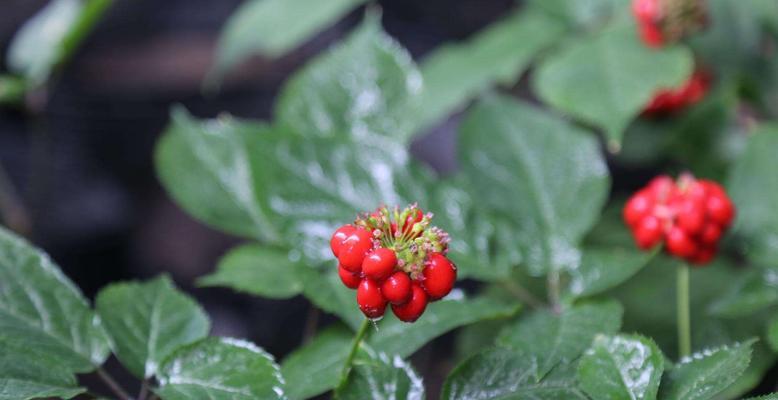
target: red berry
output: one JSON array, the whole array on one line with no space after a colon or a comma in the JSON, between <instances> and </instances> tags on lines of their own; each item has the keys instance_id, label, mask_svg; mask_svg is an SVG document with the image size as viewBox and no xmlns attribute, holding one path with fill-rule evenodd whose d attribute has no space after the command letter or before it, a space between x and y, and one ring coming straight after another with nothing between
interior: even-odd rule
<instances>
[{"instance_id":1,"label":"red berry","mask_svg":"<svg viewBox=\"0 0 778 400\"><path fill-rule=\"evenodd\" d=\"M343 242L339 250L338 259L343 267L352 272L357 273L361 271L362 264L368 251L372 248L372 237L371 232L363 228L356 228Z\"/></svg>"},{"instance_id":2,"label":"red berry","mask_svg":"<svg viewBox=\"0 0 778 400\"><path fill-rule=\"evenodd\" d=\"M398 305L406 303L409 299L411 295L411 280L405 271L397 271L387 278L382 284L381 289L383 295L391 304Z\"/></svg>"},{"instance_id":3,"label":"red berry","mask_svg":"<svg viewBox=\"0 0 778 400\"><path fill-rule=\"evenodd\" d=\"M708 197L706 206L709 217L723 227L729 226L734 216L734 207L729 199L725 195L719 194L714 194Z\"/></svg>"},{"instance_id":4,"label":"red berry","mask_svg":"<svg viewBox=\"0 0 778 400\"><path fill-rule=\"evenodd\" d=\"M338 273L341 280L343 284L347 287L351 289L356 289L361 281L361 277L358 273L354 273L342 267L342 265L338 265Z\"/></svg>"},{"instance_id":5,"label":"red berry","mask_svg":"<svg viewBox=\"0 0 778 400\"><path fill-rule=\"evenodd\" d=\"M377 281L382 281L392 274L397 263L396 253L393 250L381 247L367 254L362 264L362 270L366 277L368 277Z\"/></svg>"},{"instance_id":6,"label":"red berry","mask_svg":"<svg viewBox=\"0 0 778 400\"><path fill-rule=\"evenodd\" d=\"M431 254L423 270L423 278L422 285L429 296L431 301L437 300L447 295L452 289L456 280L456 266L452 263L444 256L438 253Z\"/></svg>"},{"instance_id":7,"label":"red berry","mask_svg":"<svg viewBox=\"0 0 778 400\"><path fill-rule=\"evenodd\" d=\"M338 257L339 252L343 242L347 237L353 233L356 228L352 225L344 225L337 229L331 238L330 243L331 249L334 256Z\"/></svg>"},{"instance_id":8,"label":"red berry","mask_svg":"<svg viewBox=\"0 0 778 400\"><path fill-rule=\"evenodd\" d=\"M633 227L639 223L651 210L653 202L649 194L644 191L640 191L630 198L626 204L623 211L623 216L625 221L628 225Z\"/></svg>"},{"instance_id":9,"label":"red berry","mask_svg":"<svg viewBox=\"0 0 778 400\"><path fill-rule=\"evenodd\" d=\"M411 290L411 297L405 304L399 305L392 305L391 307L394 314L402 321L410 323L416 321L425 311L428 300L427 294L423 288L417 283L413 283Z\"/></svg>"},{"instance_id":10,"label":"red berry","mask_svg":"<svg viewBox=\"0 0 778 400\"><path fill-rule=\"evenodd\" d=\"M690 262L697 265L701 265L706 264L713 260L717 252L716 247L712 246L705 246L707 247L702 247L691 257L689 259Z\"/></svg>"},{"instance_id":11,"label":"red berry","mask_svg":"<svg viewBox=\"0 0 778 400\"><path fill-rule=\"evenodd\" d=\"M685 231L678 227L672 227L667 235L666 241L667 249L670 253L682 258L686 258L694 255L697 250L697 246L695 244L685 232Z\"/></svg>"},{"instance_id":12,"label":"red berry","mask_svg":"<svg viewBox=\"0 0 778 400\"><path fill-rule=\"evenodd\" d=\"M662 238L662 229L660 220L654 216L649 215L642 219L639 223L634 232L634 238L638 247L645 250L654 247Z\"/></svg>"},{"instance_id":13,"label":"red berry","mask_svg":"<svg viewBox=\"0 0 778 400\"><path fill-rule=\"evenodd\" d=\"M712 245L716 244L719 240L722 234L722 230L717 224L709 222L704 227L700 236L700 240L707 245Z\"/></svg>"},{"instance_id":14,"label":"red berry","mask_svg":"<svg viewBox=\"0 0 778 400\"><path fill-rule=\"evenodd\" d=\"M675 183L672 178L666 175L661 175L652 179L648 184L647 188L649 192L657 199L663 201L669 198L674 191L675 187Z\"/></svg>"},{"instance_id":15,"label":"red berry","mask_svg":"<svg viewBox=\"0 0 778 400\"><path fill-rule=\"evenodd\" d=\"M705 213L703 208L691 200L685 200L680 203L678 213L677 222L678 226L685 230L687 234L694 236L700 233L704 227L705 223Z\"/></svg>"},{"instance_id":16,"label":"red berry","mask_svg":"<svg viewBox=\"0 0 778 400\"><path fill-rule=\"evenodd\" d=\"M373 319L382 317L385 311L387 301L382 294L379 285L371 279L365 278L358 285L356 298L360 309L367 318Z\"/></svg>"},{"instance_id":17,"label":"red berry","mask_svg":"<svg viewBox=\"0 0 778 400\"><path fill-rule=\"evenodd\" d=\"M641 37L643 41L648 47L657 48L661 47L664 43L664 37L662 32L660 28L652 23L640 24L640 31Z\"/></svg>"},{"instance_id":18,"label":"red berry","mask_svg":"<svg viewBox=\"0 0 778 400\"><path fill-rule=\"evenodd\" d=\"M658 17L659 13L659 3L655 0L634 0L632 4L632 10L634 15L639 22L643 23L647 23L652 22Z\"/></svg>"}]
</instances>

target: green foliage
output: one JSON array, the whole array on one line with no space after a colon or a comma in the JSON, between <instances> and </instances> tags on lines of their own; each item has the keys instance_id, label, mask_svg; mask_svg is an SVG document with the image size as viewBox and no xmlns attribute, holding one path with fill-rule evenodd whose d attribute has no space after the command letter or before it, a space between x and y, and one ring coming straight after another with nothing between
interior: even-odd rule
<instances>
[{"instance_id":1,"label":"green foliage","mask_svg":"<svg viewBox=\"0 0 778 400\"><path fill-rule=\"evenodd\" d=\"M421 377L415 372L410 364L398 356L391 357L384 353L374 353L365 351L363 356L355 360L351 376L346 385L338 389L335 393L336 399L349 400L380 400L385 399L408 400L422 400L426 397Z\"/></svg>"},{"instance_id":2,"label":"green foliage","mask_svg":"<svg viewBox=\"0 0 778 400\"><path fill-rule=\"evenodd\" d=\"M113 340L114 350L120 361L139 378L148 378L156 374L157 369L164 359L179 347L194 342L207 336L210 324L207 316L195 301L176 290L169 278L162 277L145 283L119 283L108 286L99 293L96 300L96 308L103 324Z\"/></svg>"},{"instance_id":3,"label":"green foliage","mask_svg":"<svg viewBox=\"0 0 778 400\"><path fill-rule=\"evenodd\" d=\"M364 0L334 0L330 1L302 0L248 0L228 20L220 37L213 74L215 79L220 79L223 74L253 54L257 54L270 57L278 57L300 45L312 35L330 25L354 7L365 2Z\"/></svg>"},{"instance_id":4,"label":"green foliage","mask_svg":"<svg viewBox=\"0 0 778 400\"><path fill-rule=\"evenodd\" d=\"M673 47L661 50L651 50L640 44L634 24L623 19L616 19L602 31L572 42L550 57L540 66L533 83L541 98L555 107L587 122L603 128L611 149L620 149L623 133L632 119L636 117L657 89L678 86L692 73L692 54L683 47Z\"/></svg>"},{"instance_id":5,"label":"green foliage","mask_svg":"<svg viewBox=\"0 0 778 400\"><path fill-rule=\"evenodd\" d=\"M582 357L578 369L578 378L582 388L590 397L598 399L655 399L664 367L664 361L663 356L655 344L649 339L635 335L622 335L608 336L598 335L592 345Z\"/></svg>"}]
</instances>

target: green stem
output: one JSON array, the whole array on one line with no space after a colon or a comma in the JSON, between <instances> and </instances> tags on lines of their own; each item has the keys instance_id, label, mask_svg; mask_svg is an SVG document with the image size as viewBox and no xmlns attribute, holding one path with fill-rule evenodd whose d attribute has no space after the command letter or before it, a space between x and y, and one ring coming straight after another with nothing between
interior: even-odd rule
<instances>
[{"instance_id":1,"label":"green stem","mask_svg":"<svg viewBox=\"0 0 778 400\"><path fill-rule=\"evenodd\" d=\"M560 271L553 271L548 274L547 279L547 285L548 299L554 313L561 314L560 289Z\"/></svg>"},{"instance_id":2,"label":"green stem","mask_svg":"<svg viewBox=\"0 0 778 400\"><path fill-rule=\"evenodd\" d=\"M73 27L66 35L63 39L62 44L62 49L56 62L57 66L67 62L84 39L89 34L108 8L113 2L113 0L90 0L85 5Z\"/></svg>"},{"instance_id":3,"label":"green stem","mask_svg":"<svg viewBox=\"0 0 778 400\"><path fill-rule=\"evenodd\" d=\"M539 309L545 307L544 303L525 288L520 284L511 280L501 282L504 289L517 299L523 303L528 305L534 309Z\"/></svg>"},{"instance_id":4,"label":"green stem","mask_svg":"<svg viewBox=\"0 0 778 400\"><path fill-rule=\"evenodd\" d=\"M690 316L689 293L689 268L684 262L677 267L677 289L676 297L677 303L677 319L678 339L679 359L691 355L691 337Z\"/></svg>"},{"instance_id":5,"label":"green stem","mask_svg":"<svg viewBox=\"0 0 778 400\"><path fill-rule=\"evenodd\" d=\"M97 374L104 382L114 393L118 398L123 400L127 400L131 399L126 390L125 390L115 381L111 375L101 368L98 367L95 371Z\"/></svg>"},{"instance_id":6,"label":"green stem","mask_svg":"<svg viewBox=\"0 0 778 400\"><path fill-rule=\"evenodd\" d=\"M339 383L337 387L338 389L345 385L354 359L360 344L366 334L370 324L370 320L365 319L362 323L354 337L350 351L343 365L342 369Z\"/></svg>"}]
</instances>

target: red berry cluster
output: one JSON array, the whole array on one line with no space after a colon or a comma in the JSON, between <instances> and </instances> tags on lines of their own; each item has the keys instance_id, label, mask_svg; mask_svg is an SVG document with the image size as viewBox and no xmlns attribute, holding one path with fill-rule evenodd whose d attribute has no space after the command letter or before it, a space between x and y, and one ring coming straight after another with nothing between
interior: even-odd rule
<instances>
[{"instance_id":1,"label":"red berry cluster","mask_svg":"<svg viewBox=\"0 0 778 400\"><path fill-rule=\"evenodd\" d=\"M664 89L657 91L652 99L645 107L643 113L645 115L657 115L666 114L679 111L700 101L708 91L710 86L710 75L702 70L696 70L688 80L679 87L670 89Z\"/></svg>"},{"instance_id":2,"label":"red berry cluster","mask_svg":"<svg viewBox=\"0 0 778 400\"><path fill-rule=\"evenodd\" d=\"M666 175L656 177L647 186L636 193L629 199L623 210L623 218L632 231L635 242L642 249L649 249L663 241L667 252L693 264L700 265L708 263L715 257L719 240L731 223L735 213L735 207L723 188L715 182L695 178L689 174L682 174L676 182Z\"/></svg>"},{"instance_id":3,"label":"red berry cluster","mask_svg":"<svg viewBox=\"0 0 778 400\"><path fill-rule=\"evenodd\" d=\"M707 11L704 0L632 0L632 11L637 23L640 36L644 43L650 47L658 48L669 42L673 42L704 27L707 20Z\"/></svg>"},{"instance_id":4,"label":"red berry cluster","mask_svg":"<svg viewBox=\"0 0 778 400\"><path fill-rule=\"evenodd\" d=\"M426 215L414 204L402 210L396 207L392 210L382 207L372 213L360 216L353 224L345 225L336 230L331 239L331 250L339 262L338 271L343 284L352 289L357 289L357 304L366 317L376 319L383 316L386 307L389 302L393 312L401 321L414 322L423 314L429 301L435 301L444 297L452 290L456 277L456 267L446 256L449 239L448 234L436 227L430 227L431 214Z\"/></svg>"}]
</instances>

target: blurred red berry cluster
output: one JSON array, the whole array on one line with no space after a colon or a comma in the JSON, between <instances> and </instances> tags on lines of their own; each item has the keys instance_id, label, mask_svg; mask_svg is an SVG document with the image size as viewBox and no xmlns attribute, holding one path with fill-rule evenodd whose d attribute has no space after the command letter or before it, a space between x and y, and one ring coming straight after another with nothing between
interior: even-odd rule
<instances>
[{"instance_id":1,"label":"blurred red berry cluster","mask_svg":"<svg viewBox=\"0 0 778 400\"><path fill-rule=\"evenodd\" d=\"M711 78L709 74L702 70L696 70L689 79L680 86L676 88L658 90L652 99L646 106L643 111L644 115L657 115L666 114L679 111L702 100L709 89Z\"/></svg>"},{"instance_id":2,"label":"blurred red berry cluster","mask_svg":"<svg viewBox=\"0 0 778 400\"><path fill-rule=\"evenodd\" d=\"M636 20L640 37L647 46L657 48L680 39L703 28L707 22L707 8L704 0L632 0L632 11Z\"/></svg>"},{"instance_id":3,"label":"blurred red berry cluster","mask_svg":"<svg viewBox=\"0 0 778 400\"><path fill-rule=\"evenodd\" d=\"M426 215L414 204L402 210L382 207L372 213L361 216L352 224L341 226L333 235L330 242L332 253L339 261L339 275L344 285L352 289L357 289L357 302L361 311L370 319L383 317L387 304L391 304L392 311L401 321L414 322L424 313L428 302L443 298L452 290L456 277L456 267L446 256L449 238L445 232L436 227L430 227L431 214Z\"/></svg>"},{"instance_id":4,"label":"blurred red berry cluster","mask_svg":"<svg viewBox=\"0 0 778 400\"><path fill-rule=\"evenodd\" d=\"M665 175L656 177L644 188L635 193L627 202L623 210L623 217L632 232L636 244L642 249L649 249L662 243L668 253L697 265L709 263L716 256L719 240L730 225L735 215L735 207L723 188L713 181L698 179L689 174L682 174L677 181Z\"/></svg>"}]
</instances>

